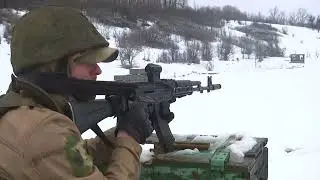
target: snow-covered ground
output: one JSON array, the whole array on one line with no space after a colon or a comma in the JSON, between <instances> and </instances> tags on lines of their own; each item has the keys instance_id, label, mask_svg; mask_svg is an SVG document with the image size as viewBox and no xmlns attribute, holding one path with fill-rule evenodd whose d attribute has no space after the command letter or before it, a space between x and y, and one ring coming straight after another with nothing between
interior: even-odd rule
<instances>
[{"instance_id":1,"label":"snow-covered ground","mask_svg":"<svg viewBox=\"0 0 320 180\"><path fill-rule=\"evenodd\" d=\"M268 145L269 151L269 180L320 180L319 164L320 160L320 145L317 140L320 136L320 113L319 109L320 105L320 59L316 55L320 45L319 34L309 29L294 27L287 27L290 35L281 37L281 47L286 47L289 52L293 52L309 54L304 65L296 65L288 63L288 58L269 58L262 62L255 65L254 59L247 59L227 62L215 61L215 70L218 74L213 75L213 83L220 83L223 89L203 94L198 93L178 100L170 106L175 115L175 119L170 123L171 131L176 134L217 134L215 135L238 133L253 137L269 137ZM170 78L199 80L206 84L206 75L207 71L204 62L198 65L161 64L163 69L162 78ZM0 92L5 92L10 81L10 74L12 70L10 66L10 47L1 37L0 52L1 65L0 78ZM119 60L108 64L101 64L103 72L99 80L113 80L113 74L127 74L129 70L121 69ZM104 130L115 125L115 119L108 118L98 124ZM150 59L154 60L159 52L155 49L149 49L151 55ZM95 136L90 130L83 134L84 139ZM136 66L143 67L148 63L144 61L138 61ZM290 153L285 152L289 148L293 149ZM114 45L112 37L110 45ZM3 27L0 24L0 33ZM137 58L143 58L142 54Z\"/></svg>"}]
</instances>

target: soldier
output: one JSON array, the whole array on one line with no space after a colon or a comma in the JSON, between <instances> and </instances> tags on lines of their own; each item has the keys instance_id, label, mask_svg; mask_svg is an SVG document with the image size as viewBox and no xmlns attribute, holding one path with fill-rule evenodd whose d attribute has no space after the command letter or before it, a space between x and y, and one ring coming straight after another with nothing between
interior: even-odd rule
<instances>
[{"instance_id":1,"label":"soldier","mask_svg":"<svg viewBox=\"0 0 320 180\"><path fill-rule=\"evenodd\" d=\"M46 92L39 84L34 83L33 78L43 73L56 74L63 74L69 77L85 80L95 80L101 72L98 62L110 62L116 59L118 55L118 50L109 47L108 43L81 12L73 8L48 6L35 9L24 15L14 26L11 45L11 64L15 75L6 93L0 99L0 179L37 179L41 180L48 179L119 179L123 180L132 179L137 179L140 165L141 146L153 130L146 112L143 108L137 106L118 118L117 126L105 132L112 146L107 146L98 138L83 140L80 133L75 124L68 115L68 101L88 101L94 98L74 94L70 95ZM41 82L49 86L62 86L48 82Z\"/></svg>"}]
</instances>

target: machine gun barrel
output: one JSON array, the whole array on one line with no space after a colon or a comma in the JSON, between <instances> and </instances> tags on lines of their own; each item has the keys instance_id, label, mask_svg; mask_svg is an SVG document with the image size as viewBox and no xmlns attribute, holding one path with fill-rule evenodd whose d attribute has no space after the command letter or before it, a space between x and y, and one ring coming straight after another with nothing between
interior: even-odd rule
<instances>
[{"instance_id":1,"label":"machine gun barrel","mask_svg":"<svg viewBox=\"0 0 320 180\"><path fill-rule=\"evenodd\" d=\"M208 76L207 79L207 87L202 87L201 84L198 84L198 86L195 91L200 91L200 93L204 93L203 92L205 89L207 92L211 92L209 91L214 90L221 89L221 84L212 84L212 76Z\"/></svg>"},{"instance_id":2,"label":"machine gun barrel","mask_svg":"<svg viewBox=\"0 0 320 180\"><path fill-rule=\"evenodd\" d=\"M212 76L208 76L207 79L207 86L201 86L201 82L199 81L181 80L174 81L176 82L176 86L174 89L175 96L178 98L181 97L188 95L190 95L194 92L196 91L202 93L205 91L209 92L213 90L221 89L221 84L212 84Z\"/></svg>"}]
</instances>

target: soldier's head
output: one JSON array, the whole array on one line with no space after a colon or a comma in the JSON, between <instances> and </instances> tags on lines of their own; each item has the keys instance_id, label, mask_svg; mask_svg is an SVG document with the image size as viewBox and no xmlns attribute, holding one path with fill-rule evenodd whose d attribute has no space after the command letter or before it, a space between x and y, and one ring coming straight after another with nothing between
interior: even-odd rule
<instances>
[{"instance_id":1,"label":"soldier's head","mask_svg":"<svg viewBox=\"0 0 320 180\"><path fill-rule=\"evenodd\" d=\"M82 79L88 79L93 80L102 72L97 63L102 62L110 62L116 59L118 55L118 50L109 47L109 43L105 39L96 29L92 23L78 10L73 8L67 7L48 6L33 10L21 17L19 21L14 25L11 44L11 62L14 73L18 76L30 73L35 71L46 72L58 72L66 73L70 76Z\"/></svg>"}]
</instances>

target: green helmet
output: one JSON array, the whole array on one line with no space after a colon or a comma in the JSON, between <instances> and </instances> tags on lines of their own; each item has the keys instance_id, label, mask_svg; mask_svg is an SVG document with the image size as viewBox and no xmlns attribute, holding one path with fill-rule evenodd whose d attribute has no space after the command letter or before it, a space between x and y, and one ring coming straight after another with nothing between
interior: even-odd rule
<instances>
[{"instance_id":1,"label":"green helmet","mask_svg":"<svg viewBox=\"0 0 320 180\"><path fill-rule=\"evenodd\" d=\"M26 14L14 25L11 43L11 63L15 74L17 74L34 67L64 58L75 53L89 49L109 46L108 42L105 39L96 29L92 23L78 10L70 7L63 7L47 6L32 10Z\"/></svg>"}]
</instances>

